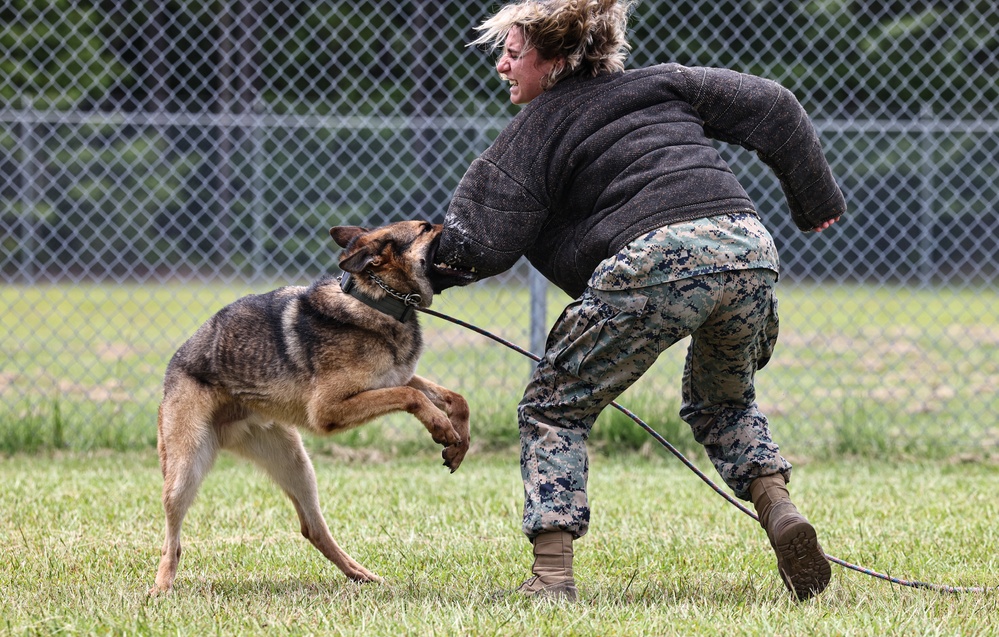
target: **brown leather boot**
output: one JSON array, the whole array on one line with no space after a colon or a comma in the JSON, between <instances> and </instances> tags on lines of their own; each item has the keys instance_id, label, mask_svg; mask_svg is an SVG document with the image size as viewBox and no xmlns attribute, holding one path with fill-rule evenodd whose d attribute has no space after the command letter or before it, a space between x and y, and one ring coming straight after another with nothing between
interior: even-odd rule
<instances>
[{"instance_id":1,"label":"brown leather boot","mask_svg":"<svg viewBox=\"0 0 999 637\"><path fill-rule=\"evenodd\" d=\"M515 592L540 598L576 600L578 592L574 582L572 569L573 551L572 545L573 537L570 533L562 531L540 533L533 541L533 551L535 559L532 569L534 576L524 582Z\"/></svg>"},{"instance_id":2,"label":"brown leather boot","mask_svg":"<svg viewBox=\"0 0 999 637\"><path fill-rule=\"evenodd\" d=\"M800 514L790 499L784 478L780 473L755 479L750 486L750 494L763 527L776 554L778 569L785 586L801 601L824 591L831 577L831 566L818 542L815 530L805 517Z\"/></svg>"}]
</instances>

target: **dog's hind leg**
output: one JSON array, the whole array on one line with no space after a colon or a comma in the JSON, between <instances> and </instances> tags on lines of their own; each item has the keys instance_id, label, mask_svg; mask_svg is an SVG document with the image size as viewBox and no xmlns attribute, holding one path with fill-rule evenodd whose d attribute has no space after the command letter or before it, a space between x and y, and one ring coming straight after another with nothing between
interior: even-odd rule
<instances>
[{"instance_id":1,"label":"dog's hind leg","mask_svg":"<svg viewBox=\"0 0 999 637\"><path fill-rule=\"evenodd\" d=\"M218 450L218 441L210 421L211 409L205 409L205 402L188 394L175 399L166 398L160 408L158 445L164 480L162 500L166 516L166 532L154 588L150 589L151 594L171 591L181 553L181 527L187 511L191 505L204 478L214 463Z\"/></svg>"},{"instance_id":2,"label":"dog's hind leg","mask_svg":"<svg viewBox=\"0 0 999 637\"><path fill-rule=\"evenodd\" d=\"M361 582L381 581L381 578L366 569L342 550L333 538L320 509L314 469L297 430L274 423L269 426L256 426L244 434L224 443L226 448L252 460L260 466L273 478L289 497L294 505L300 521L302 534L327 558L335 564L349 579Z\"/></svg>"}]
</instances>

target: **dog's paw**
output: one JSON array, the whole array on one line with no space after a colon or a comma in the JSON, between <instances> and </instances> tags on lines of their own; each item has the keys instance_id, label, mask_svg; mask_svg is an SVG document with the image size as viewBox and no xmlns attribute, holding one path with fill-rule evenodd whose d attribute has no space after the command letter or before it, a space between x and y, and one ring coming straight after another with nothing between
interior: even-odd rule
<instances>
[{"instance_id":1,"label":"dog's paw","mask_svg":"<svg viewBox=\"0 0 999 637\"><path fill-rule=\"evenodd\" d=\"M442 454L444 465L450 469L451 473L455 472L461 463L468 450L469 446L467 439L456 444L447 446L443 449Z\"/></svg>"},{"instance_id":2,"label":"dog's paw","mask_svg":"<svg viewBox=\"0 0 999 637\"><path fill-rule=\"evenodd\" d=\"M147 591L147 597L151 598L164 597L169 596L172 591L172 588L168 588L164 589L156 585L155 585Z\"/></svg>"},{"instance_id":3,"label":"dog's paw","mask_svg":"<svg viewBox=\"0 0 999 637\"><path fill-rule=\"evenodd\" d=\"M434 442L443 446L450 446L460 444L462 438L455 429L450 420L443 412L440 412L439 417L436 417L432 420L428 429Z\"/></svg>"},{"instance_id":4,"label":"dog's paw","mask_svg":"<svg viewBox=\"0 0 999 637\"><path fill-rule=\"evenodd\" d=\"M383 583L383 578L358 565L358 569L346 574L349 580L362 584L373 583Z\"/></svg>"}]
</instances>

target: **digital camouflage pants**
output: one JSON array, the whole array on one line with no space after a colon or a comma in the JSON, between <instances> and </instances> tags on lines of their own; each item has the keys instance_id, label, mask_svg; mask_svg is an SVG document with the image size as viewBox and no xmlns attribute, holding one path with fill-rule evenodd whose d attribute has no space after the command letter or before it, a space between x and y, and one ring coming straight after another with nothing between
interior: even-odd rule
<instances>
[{"instance_id":1,"label":"digital camouflage pants","mask_svg":"<svg viewBox=\"0 0 999 637\"><path fill-rule=\"evenodd\" d=\"M650 368L660 353L687 336L691 336L682 379L682 405L680 413L722 477L738 498L748 499L749 483L758 476L780 473L789 479L791 468L771 438L767 421L755 404L754 374L768 362L777 339L778 323L774 273L762 268L698 276L649 287L617 291L588 290L564 310L548 337L545 356L536 369L518 409L521 443L521 467L525 490L523 529L530 539L545 531L566 530L578 538L587 532L590 514L586 493L588 462L585 443L597 415Z\"/></svg>"}]
</instances>

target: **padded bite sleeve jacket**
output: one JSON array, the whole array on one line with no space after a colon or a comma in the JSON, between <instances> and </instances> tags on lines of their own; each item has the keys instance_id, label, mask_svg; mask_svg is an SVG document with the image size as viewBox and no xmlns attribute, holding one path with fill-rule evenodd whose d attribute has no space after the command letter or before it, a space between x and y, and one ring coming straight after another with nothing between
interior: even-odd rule
<instances>
[{"instance_id":1,"label":"padded bite sleeve jacket","mask_svg":"<svg viewBox=\"0 0 999 637\"><path fill-rule=\"evenodd\" d=\"M507 270L523 255L550 280L573 297L580 295L596 265L641 234L667 224L734 212L756 212L752 202L710 139L738 144L757 153L779 178L796 226L806 231L845 213L845 201L825 159L816 132L803 108L790 91L769 80L724 69L691 68L670 64L588 78L567 78L531 102L511 122L491 146L471 164L455 192L445 218L437 259L463 268L475 267L480 279Z\"/></svg>"}]
</instances>

